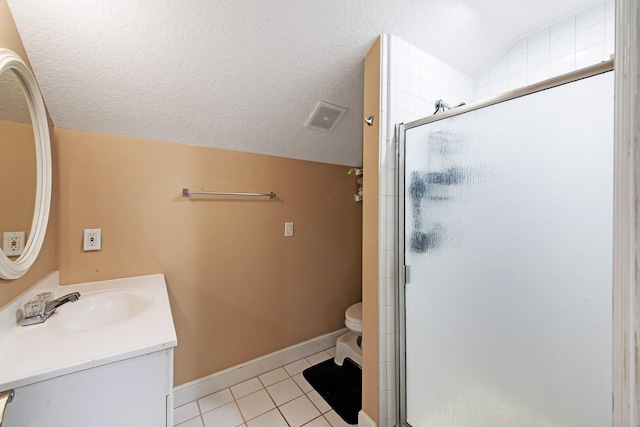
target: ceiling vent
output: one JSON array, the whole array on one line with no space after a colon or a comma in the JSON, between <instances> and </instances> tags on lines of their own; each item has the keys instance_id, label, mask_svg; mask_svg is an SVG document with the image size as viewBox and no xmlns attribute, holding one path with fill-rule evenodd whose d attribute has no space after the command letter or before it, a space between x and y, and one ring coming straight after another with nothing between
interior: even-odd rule
<instances>
[{"instance_id":1,"label":"ceiling vent","mask_svg":"<svg viewBox=\"0 0 640 427\"><path fill-rule=\"evenodd\" d=\"M306 128L323 131L324 132L332 132L348 110L346 108L319 101L311 113L305 125Z\"/></svg>"}]
</instances>

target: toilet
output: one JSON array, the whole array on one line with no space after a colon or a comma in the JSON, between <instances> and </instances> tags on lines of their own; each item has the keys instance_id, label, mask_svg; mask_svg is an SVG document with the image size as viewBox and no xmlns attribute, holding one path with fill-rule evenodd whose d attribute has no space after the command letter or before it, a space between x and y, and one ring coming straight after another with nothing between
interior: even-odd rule
<instances>
[{"instance_id":1,"label":"toilet","mask_svg":"<svg viewBox=\"0 0 640 427\"><path fill-rule=\"evenodd\" d=\"M345 324L350 331L337 339L336 352L334 359L335 365L342 366L345 358L349 358L359 366L362 367L362 303L360 302L350 306L345 313Z\"/></svg>"}]
</instances>

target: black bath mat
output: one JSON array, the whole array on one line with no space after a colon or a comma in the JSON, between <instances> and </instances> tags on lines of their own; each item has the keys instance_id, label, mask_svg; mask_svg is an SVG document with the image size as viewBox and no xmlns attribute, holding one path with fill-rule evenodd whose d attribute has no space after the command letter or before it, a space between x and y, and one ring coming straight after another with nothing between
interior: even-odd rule
<instances>
[{"instance_id":1,"label":"black bath mat","mask_svg":"<svg viewBox=\"0 0 640 427\"><path fill-rule=\"evenodd\" d=\"M339 415L349 424L357 424L358 420L358 413L361 409L362 393L362 373L360 368L355 364L346 358L342 367L335 364L332 358L311 367L303 371L303 376L334 410Z\"/></svg>"}]
</instances>

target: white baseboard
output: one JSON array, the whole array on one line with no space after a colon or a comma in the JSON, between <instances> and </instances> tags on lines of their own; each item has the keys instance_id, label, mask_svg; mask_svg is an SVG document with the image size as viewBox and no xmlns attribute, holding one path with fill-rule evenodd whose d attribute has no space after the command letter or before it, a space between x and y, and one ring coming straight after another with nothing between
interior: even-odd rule
<instances>
[{"instance_id":1,"label":"white baseboard","mask_svg":"<svg viewBox=\"0 0 640 427\"><path fill-rule=\"evenodd\" d=\"M358 427L377 427L375 422L362 410L358 412Z\"/></svg>"},{"instance_id":2,"label":"white baseboard","mask_svg":"<svg viewBox=\"0 0 640 427\"><path fill-rule=\"evenodd\" d=\"M337 331L317 337L230 368L190 382L174 388L174 407L178 407L257 376L309 356L336 345L337 338L347 332L347 327Z\"/></svg>"}]
</instances>

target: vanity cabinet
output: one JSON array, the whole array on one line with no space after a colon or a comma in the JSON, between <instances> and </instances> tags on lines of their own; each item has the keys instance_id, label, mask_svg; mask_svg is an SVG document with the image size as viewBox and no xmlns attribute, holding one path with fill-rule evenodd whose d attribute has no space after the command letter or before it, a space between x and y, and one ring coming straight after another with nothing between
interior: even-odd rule
<instances>
[{"instance_id":1,"label":"vanity cabinet","mask_svg":"<svg viewBox=\"0 0 640 427\"><path fill-rule=\"evenodd\" d=\"M173 426L172 415L173 411L172 384L173 348L163 350L75 372L16 388L13 402L7 405L3 427L145 427Z\"/></svg>"},{"instance_id":2,"label":"vanity cabinet","mask_svg":"<svg viewBox=\"0 0 640 427\"><path fill-rule=\"evenodd\" d=\"M6 407L1 427L173 427L173 350L177 342L164 276L160 274L61 286L57 271L0 310L0 391L15 390L15 398ZM81 294L79 301L62 306L44 323L24 327L15 320L17 311L37 294L50 291L57 297L76 292Z\"/></svg>"}]
</instances>

